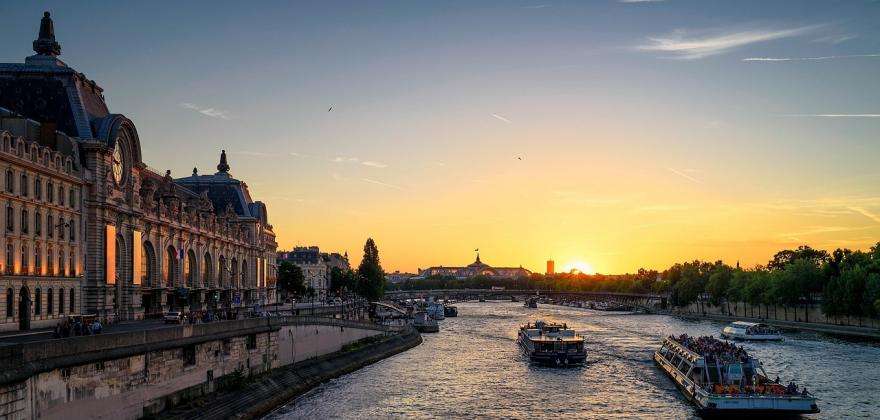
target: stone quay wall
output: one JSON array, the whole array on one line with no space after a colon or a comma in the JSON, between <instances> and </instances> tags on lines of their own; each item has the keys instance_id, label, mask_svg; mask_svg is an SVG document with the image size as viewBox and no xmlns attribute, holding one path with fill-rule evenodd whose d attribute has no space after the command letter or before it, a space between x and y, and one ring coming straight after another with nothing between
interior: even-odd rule
<instances>
[{"instance_id":1,"label":"stone quay wall","mask_svg":"<svg viewBox=\"0 0 880 420\"><path fill-rule=\"evenodd\" d=\"M66 419L89 418L135 419L161 412L182 401L211 393L232 381L265 373L271 370L335 352L347 344L372 336L395 333L396 329L365 322L314 316L291 316L287 317L260 318L163 328L20 344L0 347L0 419L62 418Z\"/></svg>"},{"instance_id":2,"label":"stone quay wall","mask_svg":"<svg viewBox=\"0 0 880 420\"><path fill-rule=\"evenodd\" d=\"M723 321L728 320L739 320L768 323L783 327L797 328L843 335L880 338L880 319L861 317L832 317L823 313L819 304L801 305L796 307L777 305L752 305L742 302L726 302L716 306L703 302L694 302L684 307L674 308L668 313L675 315L709 318Z\"/></svg>"}]
</instances>

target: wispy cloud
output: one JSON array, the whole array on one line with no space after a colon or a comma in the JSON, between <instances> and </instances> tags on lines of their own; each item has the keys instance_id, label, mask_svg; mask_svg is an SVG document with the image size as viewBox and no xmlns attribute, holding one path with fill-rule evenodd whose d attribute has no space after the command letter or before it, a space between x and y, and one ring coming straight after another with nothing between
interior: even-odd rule
<instances>
[{"instance_id":1,"label":"wispy cloud","mask_svg":"<svg viewBox=\"0 0 880 420\"><path fill-rule=\"evenodd\" d=\"M365 166L373 167L378 168L384 168L388 167L388 165L380 162L372 161L364 161L360 163Z\"/></svg>"},{"instance_id":2,"label":"wispy cloud","mask_svg":"<svg viewBox=\"0 0 880 420\"><path fill-rule=\"evenodd\" d=\"M849 210L853 211L862 215L880 224L880 215L872 212L862 207L848 207Z\"/></svg>"},{"instance_id":3,"label":"wispy cloud","mask_svg":"<svg viewBox=\"0 0 880 420\"><path fill-rule=\"evenodd\" d=\"M492 113L490 115L495 118L499 120L508 124L512 123L510 122L512 121L507 118L498 114Z\"/></svg>"},{"instance_id":4,"label":"wispy cloud","mask_svg":"<svg viewBox=\"0 0 880 420\"><path fill-rule=\"evenodd\" d=\"M204 107L191 103L187 102L183 102L178 105L182 108L192 110L209 117L227 120L232 119L227 111L226 111L211 107Z\"/></svg>"},{"instance_id":5,"label":"wispy cloud","mask_svg":"<svg viewBox=\"0 0 880 420\"><path fill-rule=\"evenodd\" d=\"M823 61L840 59L863 58L880 58L880 53L874 53L872 54L863 54L841 55L824 56L804 57L752 57L741 59L745 62L783 62L806 61Z\"/></svg>"},{"instance_id":6,"label":"wispy cloud","mask_svg":"<svg viewBox=\"0 0 880 420\"><path fill-rule=\"evenodd\" d=\"M703 182L689 175L683 171L672 168L666 168L668 171L683 178L687 180L695 183L700 184Z\"/></svg>"},{"instance_id":7,"label":"wispy cloud","mask_svg":"<svg viewBox=\"0 0 880 420\"><path fill-rule=\"evenodd\" d=\"M381 186L398 190L404 190L404 188L400 186L391 184L376 180L368 178L361 178L362 181L373 184Z\"/></svg>"},{"instance_id":8,"label":"wispy cloud","mask_svg":"<svg viewBox=\"0 0 880 420\"><path fill-rule=\"evenodd\" d=\"M335 163L356 162L354 163L359 162L359 158L355 157L347 157L337 156L335 157L330 159L330 161Z\"/></svg>"},{"instance_id":9,"label":"wispy cloud","mask_svg":"<svg viewBox=\"0 0 880 420\"><path fill-rule=\"evenodd\" d=\"M724 53L736 48L755 43L802 35L813 31L822 25L814 25L787 29L760 29L721 33L715 35L691 36L684 30L677 30L668 35L662 36L649 37L646 45L637 46L639 50L658 52L671 53L673 58L688 59L697 59Z\"/></svg>"},{"instance_id":10,"label":"wispy cloud","mask_svg":"<svg viewBox=\"0 0 880 420\"><path fill-rule=\"evenodd\" d=\"M880 114L784 114L781 116L788 117L802 117L829 118L880 118Z\"/></svg>"},{"instance_id":11,"label":"wispy cloud","mask_svg":"<svg viewBox=\"0 0 880 420\"><path fill-rule=\"evenodd\" d=\"M538 5L524 6L521 8L526 9L540 9L552 7L551 6L550 4L540 4Z\"/></svg>"},{"instance_id":12,"label":"wispy cloud","mask_svg":"<svg viewBox=\"0 0 880 420\"><path fill-rule=\"evenodd\" d=\"M854 34L839 34L835 35L830 35L817 38L811 41L813 42L830 44L834 45L839 44L843 42L858 38L858 36Z\"/></svg>"}]
</instances>

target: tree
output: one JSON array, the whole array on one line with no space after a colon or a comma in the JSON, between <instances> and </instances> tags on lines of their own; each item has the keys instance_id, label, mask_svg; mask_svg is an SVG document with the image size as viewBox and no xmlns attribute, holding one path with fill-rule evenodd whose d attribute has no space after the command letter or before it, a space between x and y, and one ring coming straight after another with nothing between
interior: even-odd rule
<instances>
[{"instance_id":1,"label":"tree","mask_svg":"<svg viewBox=\"0 0 880 420\"><path fill-rule=\"evenodd\" d=\"M710 295L710 303L715 306L719 305L728 298L728 292L730 288L732 273L729 267L725 266L720 266L712 272L706 285L706 290Z\"/></svg>"},{"instance_id":2,"label":"tree","mask_svg":"<svg viewBox=\"0 0 880 420\"><path fill-rule=\"evenodd\" d=\"M773 258L768 262L767 269L774 270L783 269L789 264L799 259L808 260L818 267L829 258L827 251L821 250L816 250L806 245L802 245L795 250L783 250L776 253Z\"/></svg>"},{"instance_id":3,"label":"tree","mask_svg":"<svg viewBox=\"0 0 880 420\"><path fill-rule=\"evenodd\" d=\"M306 292L305 278L300 267L288 261L282 261L278 268L277 279L277 288L282 291L284 296L299 296Z\"/></svg>"},{"instance_id":4,"label":"tree","mask_svg":"<svg viewBox=\"0 0 880 420\"><path fill-rule=\"evenodd\" d=\"M344 291L354 291L356 284L356 275L350 270L343 270L338 267L333 267L330 272L330 292L339 294Z\"/></svg>"},{"instance_id":5,"label":"tree","mask_svg":"<svg viewBox=\"0 0 880 420\"><path fill-rule=\"evenodd\" d=\"M371 301L379 299L384 294L385 282L385 274L380 264L379 253L375 243L372 238L368 238L364 246L364 256L357 270L358 278L357 292L365 298Z\"/></svg>"}]
</instances>

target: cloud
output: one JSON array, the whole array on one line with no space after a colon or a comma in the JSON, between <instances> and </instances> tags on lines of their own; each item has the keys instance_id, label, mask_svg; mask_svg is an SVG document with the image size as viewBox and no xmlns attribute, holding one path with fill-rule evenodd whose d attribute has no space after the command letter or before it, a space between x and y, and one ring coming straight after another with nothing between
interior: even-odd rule
<instances>
[{"instance_id":1,"label":"cloud","mask_svg":"<svg viewBox=\"0 0 880 420\"><path fill-rule=\"evenodd\" d=\"M361 180L365 182L390 188L398 190L404 190L404 188L403 187L387 183L372 179L366 178L361 178Z\"/></svg>"},{"instance_id":2,"label":"cloud","mask_svg":"<svg viewBox=\"0 0 880 420\"><path fill-rule=\"evenodd\" d=\"M373 167L378 168L385 168L389 165L380 162L372 161L364 161L360 163L365 166Z\"/></svg>"},{"instance_id":3,"label":"cloud","mask_svg":"<svg viewBox=\"0 0 880 420\"><path fill-rule=\"evenodd\" d=\"M227 111L226 111L210 107L202 107L192 103L184 102L179 104L181 108L192 110L209 117L227 120L232 119Z\"/></svg>"},{"instance_id":4,"label":"cloud","mask_svg":"<svg viewBox=\"0 0 880 420\"><path fill-rule=\"evenodd\" d=\"M781 116L788 117L804 117L827 118L880 118L880 114L785 114Z\"/></svg>"},{"instance_id":5,"label":"cloud","mask_svg":"<svg viewBox=\"0 0 880 420\"><path fill-rule=\"evenodd\" d=\"M500 115L493 113L490 114L490 115L495 118L499 120L508 124L512 123L511 122L510 120Z\"/></svg>"},{"instance_id":6,"label":"cloud","mask_svg":"<svg viewBox=\"0 0 880 420\"><path fill-rule=\"evenodd\" d=\"M662 36L649 37L647 45L637 46L638 49L646 51L672 53L674 58L687 59L697 59L725 53L736 48L755 43L764 42L772 40L797 36L808 33L817 29L818 25L786 29L761 29L722 33L716 35L697 37L688 37L687 32L683 30L677 30L668 35Z\"/></svg>"},{"instance_id":7,"label":"cloud","mask_svg":"<svg viewBox=\"0 0 880 420\"><path fill-rule=\"evenodd\" d=\"M849 210L853 211L862 215L880 224L880 215L872 212L862 207L848 207Z\"/></svg>"},{"instance_id":8,"label":"cloud","mask_svg":"<svg viewBox=\"0 0 880 420\"><path fill-rule=\"evenodd\" d=\"M359 158L355 157L347 157L337 156L331 159L330 160L330 161L335 163L354 162L359 162Z\"/></svg>"},{"instance_id":9,"label":"cloud","mask_svg":"<svg viewBox=\"0 0 880 420\"><path fill-rule=\"evenodd\" d=\"M673 173L683 178L695 183L700 184L703 182L689 175L683 171L677 170L673 168L666 168L668 171Z\"/></svg>"},{"instance_id":10,"label":"cloud","mask_svg":"<svg viewBox=\"0 0 880 420\"><path fill-rule=\"evenodd\" d=\"M752 57L741 59L745 62L783 62L806 61L821 61L841 59L860 58L880 58L880 53L876 53L874 54L863 54L841 55L824 56L804 57Z\"/></svg>"},{"instance_id":11,"label":"cloud","mask_svg":"<svg viewBox=\"0 0 880 420\"><path fill-rule=\"evenodd\" d=\"M526 9L540 9L552 7L551 6L550 4L538 4L540 5L524 6L521 8Z\"/></svg>"},{"instance_id":12,"label":"cloud","mask_svg":"<svg viewBox=\"0 0 880 420\"><path fill-rule=\"evenodd\" d=\"M812 42L825 43L834 45L850 40L858 38L858 35L852 34L840 34L838 35L831 35L822 37L812 40Z\"/></svg>"}]
</instances>

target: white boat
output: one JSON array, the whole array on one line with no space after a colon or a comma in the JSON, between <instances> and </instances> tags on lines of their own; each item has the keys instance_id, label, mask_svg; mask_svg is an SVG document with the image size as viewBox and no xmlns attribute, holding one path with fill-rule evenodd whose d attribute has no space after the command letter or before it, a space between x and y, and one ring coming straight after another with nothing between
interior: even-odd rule
<instances>
[{"instance_id":1,"label":"white boat","mask_svg":"<svg viewBox=\"0 0 880 420\"><path fill-rule=\"evenodd\" d=\"M799 415L819 412L815 397L791 383L787 387L769 379L759 360L748 355L741 347L737 348L731 343L709 337L694 338L684 336L666 338L661 348L653 354L654 361L674 382L686 398L696 405L701 415L736 415L740 416L757 415ZM724 347L735 351L722 353L707 353L705 357L692 350L695 342L708 343L710 348Z\"/></svg>"},{"instance_id":2,"label":"white boat","mask_svg":"<svg viewBox=\"0 0 880 420\"><path fill-rule=\"evenodd\" d=\"M426 333L432 333L439 332L439 326L436 320L432 318L424 312L419 311L414 313L413 314L413 325L419 332Z\"/></svg>"},{"instance_id":3,"label":"white boat","mask_svg":"<svg viewBox=\"0 0 880 420\"><path fill-rule=\"evenodd\" d=\"M727 326L723 329L721 334L725 337L730 339L756 341L780 341L784 339L778 330L766 324L740 321L736 321Z\"/></svg>"}]
</instances>

